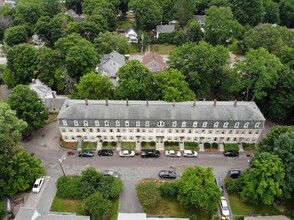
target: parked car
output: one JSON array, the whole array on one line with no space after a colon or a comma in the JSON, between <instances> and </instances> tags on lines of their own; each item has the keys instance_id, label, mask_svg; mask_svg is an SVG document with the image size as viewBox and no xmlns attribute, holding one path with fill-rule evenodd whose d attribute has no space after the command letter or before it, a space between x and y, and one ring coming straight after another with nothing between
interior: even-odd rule
<instances>
[{"instance_id":1,"label":"parked car","mask_svg":"<svg viewBox=\"0 0 294 220\"><path fill-rule=\"evenodd\" d=\"M196 151L192 150L183 150L182 154L184 158L185 157L190 157L195 158L199 155L198 154Z\"/></svg>"},{"instance_id":2,"label":"parked car","mask_svg":"<svg viewBox=\"0 0 294 220\"><path fill-rule=\"evenodd\" d=\"M156 158L160 157L160 151L158 150L147 149L143 149L141 152L141 157L146 158Z\"/></svg>"},{"instance_id":3,"label":"parked car","mask_svg":"<svg viewBox=\"0 0 294 220\"><path fill-rule=\"evenodd\" d=\"M135 155L135 151L133 150L123 150L119 151L119 156L124 157L134 157Z\"/></svg>"},{"instance_id":4,"label":"parked car","mask_svg":"<svg viewBox=\"0 0 294 220\"><path fill-rule=\"evenodd\" d=\"M99 156L113 156L113 151L109 149L101 149L103 150L99 150L98 153Z\"/></svg>"},{"instance_id":5,"label":"parked car","mask_svg":"<svg viewBox=\"0 0 294 220\"><path fill-rule=\"evenodd\" d=\"M225 151L223 152L224 156L229 157L239 157L239 152L237 151Z\"/></svg>"},{"instance_id":6,"label":"parked car","mask_svg":"<svg viewBox=\"0 0 294 220\"><path fill-rule=\"evenodd\" d=\"M80 157L93 157L94 156L94 152L90 151L80 151L78 155Z\"/></svg>"},{"instance_id":7,"label":"parked car","mask_svg":"<svg viewBox=\"0 0 294 220\"><path fill-rule=\"evenodd\" d=\"M176 172L167 170L161 170L158 175L159 175L160 178L163 178L176 179Z\"/></svg>"},{"instance_id":8,"label":"parked car","mask_svg":"<svg viewBox=\"0 0 294 220\"><path fill-rule=\"evenodd\" d=\"M241 171L239 170L230 170L229 169L228 174L231 178L237 178L241 175Z\"/></svg>"},{"instance_id":9,"label":"parked car","mask_svg":"<svg viewBox=\"0 0 294 220\"><path fill-rule=\"evenodd\" d=\"M110 170L105 170L103 173L104 176L112 176L116 178L119 178L121 176L119 172L114 171Z\"/></svg>"},{"instance_id":10,"label":"parked car","mask_svg":"<svg viewBox=\"0 0 294 220\"><path fill-rule=\"evenodd\" d=\"M180 157L181 156L181 152L180 151L170 150L166 150L165 153L166 156L173 157Z\"/></svg>"},{"instance_id":11,"label":"parked car","mask_svg":"<svg viewBox=\"0 0 294 220\"><path fill-rule=\"evenodd\" d=\"M222 177L217 177L215 178L216 182L217 186L218 186L222 193L223 194L224 193L224 189L223 184L221 178Z\"/></svg>"},{"instance_id":12,"label":"parked car","mask_svg":"<svg viewBox=\"0 0 294 220\"><path fill-rule=\"evenodd\" d=\"M36 180L33 186L32 191L32 192L37 193L39 193L41 189L44 182L44 177L43 177L36 179Z\"/></svg>"},{"instance_id":13,"label":"parked car","mask_svg":"<svg viewBox=\"0 0 294 220\"><path fill-rule=\"evenodd\" d=\"M223 218L227 220L229 220L230 214L229 208L226 200L225 197L221 197L220 209L222 217Z\"/></svg>"}]
</instances>

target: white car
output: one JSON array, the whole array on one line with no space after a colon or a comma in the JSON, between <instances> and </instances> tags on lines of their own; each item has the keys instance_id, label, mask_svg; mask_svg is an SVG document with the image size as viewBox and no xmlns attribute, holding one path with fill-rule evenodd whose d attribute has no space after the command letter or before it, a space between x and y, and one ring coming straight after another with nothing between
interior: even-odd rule
<instances>
[{"instance_id":1,"label":"white car","mask_svg":"<svg viewBox=\"0 0 294 220\"><path fill-rule=\"evenodd\" d=\"M36 179L36 180L33 186L32 192L37 193L39 193L44 182L44 177L43 177Z\"/></svg>"},{"instance_id":2,"label":"white car","mask_svg":"<svg viewBox=\"0 0 294 220\"><path fill-rule=\"evenodd\" d=\"M119 156L124 157L134 157L135 155L135 151L131 150L123 150L119 151Z\"/></svg>"},{"instance_id":3,"label":"white car","mask_svg":"<svg viewBox=\"0 0 294 220\"><path fill-rule=\"evenodd\" d=\"M220 208L222 217L223 217L228 220L229 220L230 214L229 208L226 200L225 197L221 197L221 201Z\"/></svg>"},{"instance_id":4,"label":"white car","mask_svg":"<svg viewBox=\"0 0 294 220\"><path fill-rule=\"evenodd\" d=\"M119 173L115 171L109 170L105 170L103 173L104 176L112 176L116 178L119 178L121 176L120 173Z\"/></svg>"},{"instance_id":5,"label":"white car","mask_svg":"<svg viewBox=\"0 0 294 220\"><path fill-rule=\"evenodd\" d=\"M181 152L180 151L170 150L166 150L165 153L166 156L173 157L180 157L181 156Z\"/></svg>"},{"instance_id":6,"label":"white car","mask_svg":"<svg viewBox=\"0 0 294 220\"><path fill-rule=\"evenodd\" d=\"M196 151L192 150L183 150L182 154L184 158L185 157L193 157L194 158L198 156L198 153Z\"/></svg>"}]
</instances>

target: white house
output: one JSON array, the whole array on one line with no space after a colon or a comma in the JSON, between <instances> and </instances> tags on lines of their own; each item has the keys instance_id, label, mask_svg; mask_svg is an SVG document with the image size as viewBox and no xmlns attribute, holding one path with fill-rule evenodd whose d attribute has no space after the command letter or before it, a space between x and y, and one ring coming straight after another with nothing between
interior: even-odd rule
<instances>
[{"instance_id":1,"label":"white house","mask_svg":"<svg viewBox=\"0 0 294 220\"><path fill-rule=\"evenodd\" d=\"M127 39L128 37L128 42L131 43L138 43L138 39L137 32L136 28L132 27L125 29L124 34Z\"/></svg>"}]
</instances>

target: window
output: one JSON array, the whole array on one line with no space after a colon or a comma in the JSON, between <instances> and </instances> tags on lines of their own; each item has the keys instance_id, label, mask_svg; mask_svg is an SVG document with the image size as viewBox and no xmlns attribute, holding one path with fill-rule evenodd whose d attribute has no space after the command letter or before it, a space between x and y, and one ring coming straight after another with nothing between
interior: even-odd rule
<instances>
[{"instance_id":1,"label":"window","mask_svg":"<svg viewBox=\"0 0 294 220\"><path fill-rule=\"evenodd\" d=\"M145 121L145 126L148 127L149 127L149 121Z\"/></svg>"},{"instance_id":2,"label":"window","mask_svg":"<svg viewBox=\"0 0 294 220\"><path fill-rule=\"evenodd\" d=\"M207 121L203 122L202 127L207 127L207 122L205 122Z\"/></svg>"},{"instance_id":3,"label":"window","mask_svg":"<svg viewBox=\"0 0 294 220\"><path fill-rule=\"evenodd\" d=\"M172 127L176 127L177 126L177 122L175 121L173 121L172 126Z\"/></svg>"},{"instance_id":4,"label":"window","mask_svg":"<svg viewBox=\"0 0 294 220\"><path fill-rule=\"evenodd\" d=\"M74 120L74 126L79 126L79 124L77 120Z\"/></svg>"},{"instance_id":5,"label":"window","mask_svg":"<svg viewBox=\"0 0 294 220\"><path fill-rule=\"evenodd\" d=\"M125 126L129 126L129 121L125 121Z\"/></svg>"},{"instance_id":6,"label":"window","mask_svg":"<svg viewBox=\"0 0 294 220\"><path fill-rule=\"evenodd\" d=\"M117 129L118 134L120 131L120 129Z\"/></svg>"},{"instance_id":7,"label":"window","mask_svg":"<svg viewBox=\"0 0 294 220\"><path fill-rule=\"evenodd\" d=\"M259 128L260 124L260 122L258 122L255 124L255 128Z\"/></svg>"},{"instance_id":8,"label":"window","mask_svg":"<svg viewBox=\"0 0 294 220\"><path fill-rule=\"evenodd\" d=\"M208 134L212 134L212 130L208 130Z\"/></svg>"},{"instance_id":9,"label":"window","mask_svg":"<svg viewBox=\"0 0 294 220\"><path fill-rule=\"evenodd\" d=\"M138 132L140 132L140 129L135 130Z\"/></svg>"},{"instance_id":10,"label":"window","mask_svg":"<svg viewBox=\"0 0 294 220\"><path fill-rule=\"evenodd\" d=\"M192 130L190 129L189 128L188 133L192 133Z\"/></svg>"},{"instance_id":11,"label":"window","mask_svg":"<svg viewBox=\"0 0 294 220\"><path fill-rule=\"evenodd\" d=\"M136 121L136 126L140 126L140 121Z\"/></svg>"},{"instance_id":12,"label":"window","mask_svg":"<svg viewBox=\"0 0 294 220\"><path fill-rule=\"evenodd\" d=\"M93 132L93 129L91 128L88 130L91 132Z\"/></svg>"},{"instance_id":13,"label":"window","mask_svg":"<svg viewBox=\"0 0 294 220\"><path fill-rule=\"evenodd\" d=\"M97 120L95 120L95 126L99 126L99 121Z\"/></svg>"},{"instance_id":14,"label":"window","mask_svg":"<svg viewBox=\"0 0 294 220\"><path fill-rule=\"evenodd\" d=\"M69 132L73 132L73 129L69 129Z\"/></svg>"},{"instance_id":15,"label":"window","mask_svg":"<svg viewBox=\"0 0 294 220\"><path fill-rule=\"evenodd\" d=\"M229 124L229 122L225 122L223 125L223 128L227 128Z\"/></svg>"},{"instance_id":16,"label":"window","mask_svg":"<svg viewBox=\"0 0 294 220\"><path fill-rule=\"evenodd\" d=\"M109 132L113 132L113 129L109 129Z\"/></svg>"},{"instance_id":17,"label":"window","mask_svg":"<svg viewBox=\"0 0 294 220\"><path fill-rule=\"evenodd\" d=\"M194 121L196 122L193 122L193 127L197 127L198 123L199 122Z\"/></svg>"},{"instance_id":18,"label":"window","mask_svg":"<svg viewBox=\"0 0 294 220\"><path fill-rule=\"evenodd\" d=\"M215 122L214 124L214 128L217 128L219 126L219 122Z\"/></svg>"},{"instance_id":19,"label":"window","mask_svg":"<svg viewBox=\"0 0 294 220\"><path fill-rule=\"evenodd\" d=\"M99 127L98 129L96 129L97 132L101 132L100 131Z\"/></svg>"},{"instance_id":20,"label":"window","mask_svg":"<svg viewBox=\"0 0 294 220\"><path fill-rule=\"evenodd\" d=\"M64 136L65 140L68 140L68 136Z\"/></svg>"},{"instance_id":21,"label":"window","mask_svg":"<svg viewBox=\"0 0 294 220\"><path fill-rule=\"evenodd\" d=\"M182 127L186 127L186 121L183 121L182 123Z\"/></svg>"},{"instance_id":22,"label":"window","mask_svg":"<svg viewBox=\"0 0 294 220\"><path fill-rule=\"evenodd\" d=\"M158 127L162 127L166 124L162 121L158 121L157 124Z\"/></svg>"},{"instance_id":23,"label":"window","mask_svg":"<svg viewBox=\"0 0 294 220\"><path fill-rule=\"evenodd\" d=\"M116 122L116 126L120 126L120 121L116 120L115 124Z\"/></svg>"},{"instance_id":24,"label":"window","mask_svg":"<svg viewBox=\"0 0 294 220\"><path fill-rule=\"evenodd\" d=\"M234 128L239 128L240 122L236 122L234 126Z\"/></svg>"},{"instance_id":25,"label":"window","mask_svg":"<svg viewBox=\"0 0 294 220\"><path fill-rule=\"evenodd\" d=\"M76 132L80 132L80 131L77 127Z\"/></svg>"},{"instance_id":26,"label":"window","mask_svg":"<svg viewBox=\"0 0 294 220\"><path fill-rule=\"evenodd\" d=\"M65 128L61 128L62 133L63 132L66 132L66 129Z\"/></svg>"},{"instance_id":27,"label":"window","mask_svg":"<svg viewBox=\"0 0 294 220\"><path fill-rule=\"evenodd\" d=\"M229 134L232 134L233 132L233 130L229 130Z\"/></svg>"},{"instance_id":28,"label":"window","mask_svg":"<svg viewBox=\"0 0 294 220\"><path fill-rule=\"evenodd\" d=\"M86 132L86 129L84 128L83 127L82 132Z\"/></svg>"},{"instance_id":29,"label":"window","mask_svg":"<svg viewBox=\"0 0 294 220\"><path fill-rule=\"evenodd\" d=\"M86 120L83 121L84 126L88 126L88 121Z\"/></svg>"},{"instance_id":30,"label":"window","mask_svg":"<svg viewBox=\"0 0 294 220\"><path fill-rule=\"evenodd\" d=\"M109 126L109 121L107 120L105 120L104 123L105 126Z\"/></svg>"},{"instance_id":31,"label":"window","mask_svg":"<svg viewBox=\"0 0 294 220\"><path fill-rule=\"evenodd\" d=\"M256 131L255 134L259 134L259 131Z\"/></svg>"},{"instance_id":32,"label":"window","mask_svg":"<svg viewBox=\"0 0 294 220\"><path fill-rule=\"evenodd\" d=\"M244 124L244 128L248 128L249 124L249 122L247 122Z\"/></svg>"},{"instance_id":33,"label":"window","mask_svg":"<svg viewBox=\"0 0 294 220\"><path fill-rule=\"evenodd\" d=\"M168 133L172 133L172 129L168 129Z\"/></svg>"},{"instance_id":34,"label":"window","mask_svg":"<svg viewBox=\"0 0 294 220\"><path fill-rule=\"evenodd\" d=\"M66 120L62 120L63 126L67 126L67 121Z\"/></svg>"}]
</instances>

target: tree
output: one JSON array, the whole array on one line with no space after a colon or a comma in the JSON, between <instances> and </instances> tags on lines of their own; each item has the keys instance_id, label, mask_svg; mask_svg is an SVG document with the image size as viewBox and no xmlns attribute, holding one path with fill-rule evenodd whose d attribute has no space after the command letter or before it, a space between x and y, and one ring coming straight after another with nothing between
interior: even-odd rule
<instances>
[{"instance_id":1,"label":"tree","mask_svg":"<svg viewBox=\"0 0 294 220\"><path fill-rule=\"evenodd\" d=\"M279 9L279 5L271 0L266 0L268 1L264 1L265 12L264 21L262 22L266 23L279 24L280 22L280 16Z\"/></svg>"},{"instance_id":2,"label":"tree","mask_svg":"<svg viewBox=\"0 0 294 220\"><path fill-rule=\"evenodd\" d=\"M46 125L46 120L48 117L48 113L44 106L44 104L38 96L36 92L30 89L28 86L24 85L17 85L12 91L8 98L8 102L11 108L11 109L15 110L18 117L26 122L27 122L28 126L25 131L27 132L31 132L37 129L41 128Z\"/></svg>"},{"instance_id":3,"label":"tree","mask_svg":"<svg viewBox=\"0 0 294 220\"><path fill-rule=\"evenodd\" d=\"M118 74L117 72L119 79L119 84L116 88L115 95L117 99L143 100L150 99L152 96L153 91L152 90L152 85L154 85L154 83L151 77L151 75L148 69L142 65L139 61L133 60L131 60L119 69Z\"/></svg>"},{"instance_id":4,"label":"tree","mask_svg":"<svg viewBox=\"0 0 294 220\"><path fill-rule=\"evenodd\" d=\"M214 47L204 42L200 42L198 45L190 43L184 44L176 49L170 54L168 63L169 67L179 70L185 76L190 88L200 97L206 97L208 91L216 87L223 79L223 68L228 64L229 53L227 49L221 46Z\"/></svg>"},{"instance_id":5,"label":"tree","mask_svg":"<svg viewBox=\"0 0 294 220\"><path fill-rule=\"evenodd\" d=\"M185 80L186 77L181 73L177 70L173 69L169 69L168 71L162 72L155 76L156 81L159 88L158 94L160 94L160 99L162 99L166 101L172 101L174 100L178 102L195 100L195 95L193 91L189 89L188 84Z\"/></svg>"},{"instance_id":6,"label":"tree","mask_svg":"<svg viewBox=\"0 0 294 220\"><path fill-rule=\"evenodd\" d=\"M7 28L4 33L4 40L5 42L8 46L12 46L17 44L24 43L28 40L28 35L25 27L21 26L12 26L14 27Z\"/></svg>"},{"instance_id":7,"label":"tree","mask_svg":"<svg viewBox=\"0 0 294 220\"><path fill-rule=\"evenodd\" d=\"M195 1L193 0L176 0L175 3L174 7L174 11L180 26L183 27L187 24L189 20L193 18L194 15L196 10L195 9Z\"/></svg>"},{"instance_id":8,"label":"tree","mask_svg":"<svg viewBox=\"0 0 294 220\"><path fill-rule=\"evenodd\" d=\"M252 49L245 55L246 59L237 63L234 67L234 71L232 73L235 80L229 87L229 91L237 91L237 92L245 90L246 96L245 100L253 100L255 99L260 100L267 95L267 89L273 88L276 83L279 76L279 71L282 71L283 66L278 58L274 55L267 52L264 48L260 48L256 50Z\"/></svg>"},{"instance_id":9,"label":"tree","mask_svg":"<svg viewBox=\"0 0 294 220\"><path fill-rule=\"evenodd\" d=\"M83 198L86 198L92 194L96 192L99 186L100 181L102 177L102 174L97 172L94 167L90 167L83 171L82 171L79 188L80 188L81 194Z\"/></svg>"},{"instance_id":10,"label":"tree","mask_svg":"<svg viewBox=\"0 0 294 220\"><path fill-rule=\"evenodd\" d=\"M25 84L31 82L31 80L36 77L34 77L34 72L36 68L36 59L37 49L32 46L28 44L18 44L8 50L7 57L7 66L8 68L11 72L12 76L16 83L17 84ZM10 86L10 82L5 82L6 85L6 83ZM16 85L11 85L14 86Z\"/></svg>"},{"instance_id":11,"label":"tree","mask_svg":"<svg viewBox=\"0 0 294 220\"><path fill-rule=\"evenodd\" d=\"M169 23L172 20L176 18L175 15L175 6L174 8L176 0L163 0L161 1L162 13L162 22L165 24Z\"/></svg>"},{"instance_id":12,"label":"tree","mask_svg":"<svg viewBox=\"0 0 294 220\"><path fill-rule=\"evenodd\" d=\"M19 192L25 191L31 187L36 178L38 178L43 175L44 175L45 171L43 167L41 167L41 160L37 159L22 148L13 145L8 147L1 145L0 148L0 170L1 174L0 185L0 196L6 195L7 196L11 196Z\"/></svg>"},{"instance_id":13,"label":"tree","mask_svg":"<svg viewBox=\"0 0 294 220\"><path fill-rule=\"evenodd\" d=\"M129 8L133 10L135 13L136 25L138 29L146 31L149 31L153 29L161 22L162 18L162 14L161 7L158 0L130 0L129 4Z\"/></svg>"},{"instance_id":14,"label":"tree","mask_svg":"<svg viewBox=\"0 0 294 220\"><path fill-rule=\"evenodd\" d=\"M194 19L191 19L188 23L186 27L186 41L189 42L193 42L197 43L201 40L203 36L203 31L202 33L201 27L199 23L199 22Z\"/></svg>"},{"instance_id":15,"label":"tree","mask_svg":"<svg viewBox=\"0 0 294 220\"><path fill-rule=\"evenodd\" d=\"M98 192L100 192L103 197L109 199L114 199L118 198L121 192L123 187L122 182L120 178L118 178L110 176L102 176L99 183Z\"/></svg>"},{"instance_id":16,"label":"tree","mask_svg":"<svg viewBox=\"0 0 294 220\"><path fill-rule=\"evenodd\" d=\"M221 7L219 8L215 6L211 6L210 8L205 11L206 20L205 27L206 32L205 33L205 37L207 41L214 45L219 44L223 44L231 42L233 38L237 38L241 36L243 31L243 27L233 18L233 15L231 10L230 7Z\"/></svg>"},{"instance_id":17,"label":"tree","mask_svg":"<svg viewBox=\"0 0 294 220\"><path fill-rule=\"evenodd\" d=\"M105 217L108 213L111 208L111 204L109 200L105 199L99 192L95 192L97 193L92 194L83 201L83 209L84 209L91 215L91 219L96 220L105 219Z\"/></svg>"},{"instance_id":18,"label":"tree","mask_svg":"<svg viewBox=\"0 0 294 220\"><path fill-rule=\"evenodd\" d=\"M142 181L137 185L136 190L138 198L144 209L145 210L149 208L155 208L158 203L160 198L160 194L158 189L156 183L152 181Z\"/></svg>"},{"instance_id":19,"label":"tree","mask_svg":"<svg viewBox=\"0 0 294 220\"><path fill-rule=\"evenodd\" d=\"M294 130L293 132L289 132L281 135L275 140L274 145L273 154L277 155L281 160L284 166L285 172L285 176L283 185L282 190L283 188L283 194L285 198L290 199L294 197L294 178L293 180L294 172Z\"/></svg>"},{"instance_id":20,"label":"tree","mask_svg":"<svg viewBox=\"0 0 294 220\"><path fill-rule=\"evenodd\" d=\"M293 28L294 26L294 12L293 14L294 8L294 2L291 0L281 0L279 4L280 11L281 25L284 25L288 27L289 28Z\"/></svg>"},{"instance_id":21,"label":"tree","mask_svg":"<svg viewBox=\"0 0 294 220\"><path fill-rule=\"evenodd\" d=\"M4 147L10 145L12 142L12 144L16 144L21 138L22 132L26 129L27 125L27 123L21 119L17 118L16 113L15 111L11 110L10 106L6 103L2 101L0 101L0 141L1 145L0 147Z\"/></svg>"},{"instance_id":22,"label":"tree","mask_svg":"<svg viewBox=\"0 0 294 220\"><path fill-rule=\"evenodd\" d=\"M121 54L128 54L130 51L130 45L126 37L120 35L115 32L103 32L105 33L100 33L96 39L95 37L94 44L94 45L98 54L106 54L110 53L114 50Z\"/></svg>"},{"instance_id":23,"label":"tree","mask_svg":"<svg viewBox=\"0 0 294 220\"><path fill-rule=\"evenodd\" d=\"M293 47L285 46L281 48L279 54L277 54L277 55L280 59L283 64L287 65L290 69L294 70L294 45Z\"/></svg>"},{"instance_id":24,"label":"tree","mask_svg":"<svg viewBox=\"0 0 294 220\"><path fill-rule=\"evenodd\" d=\"M92 72L82 76L79 83L75 85L77 91L73 91L72 96L73 98L82 99L88 99L92 100L103 99L111 99L113 92L112 84L108 77L103 75Z\"/></svg>"},{"instance_id":25,"label":"tree","mask_svg":"<svg viewBox=\"0 0 294 220\"><path fill-rule=\"evenodd\" d=\"M243 183L244 185L240 196L244 199L249 199L249 201L256 205L260 202L267 205L272 205L275 198L282 195L282 187L285 173L281 159L277 156L266 152L264 153L259 153L254 156L251 161L251 168L243 174Z\"/></svg>"},{"instance_id":26,"label":"tree","mask_svg":"<svg viewBox=\"0 0 294 220\"><path fill-rule=\"evenodd\" d=\"M221 192L217 185L216 185L214 176L212 172L212 167L205 168L196 166L194 167L189 167L185 169L180 180L178 182L178 196L177 198L180 203L186 207L194 207L201 208L206 211L210 213L216 210L220 202Z\"/></svg>"}]
</instances>

